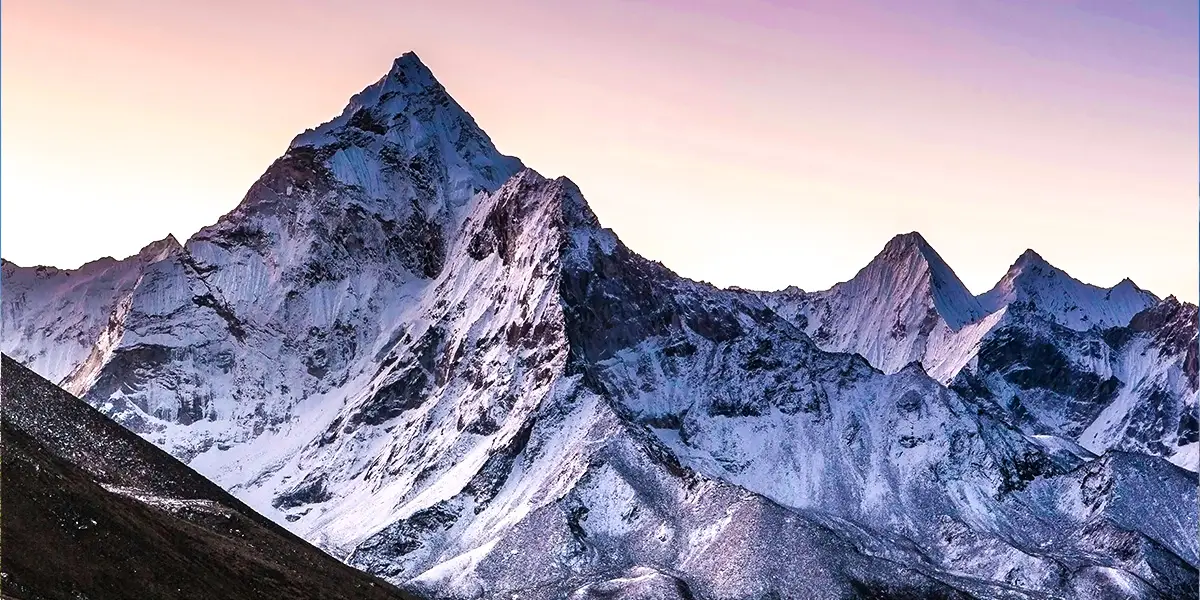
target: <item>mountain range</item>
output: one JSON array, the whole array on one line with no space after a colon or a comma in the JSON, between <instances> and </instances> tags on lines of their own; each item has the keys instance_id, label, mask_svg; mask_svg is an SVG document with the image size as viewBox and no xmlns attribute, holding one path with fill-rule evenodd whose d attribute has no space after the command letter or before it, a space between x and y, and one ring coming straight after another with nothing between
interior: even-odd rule
<instances>
[{"instance_id":1,"label":"mountain range","mask_svg":"<svg viewBox=\"0 0 1200 600\"><path fill-rule=\"evenodd\" d=\"M0 350L204 475L249 506L338 559L416 594L434 598L1188 598L1197 596L1197 306L1143 291L1127 279L1109 290L1081 283L1028 250L992 290L976 297L918 233L898 235L854 278L825 291L721 289L685 278L629 249L596 219L578 187L566 178L549 179L502 153L413 53L407 53L332 120L297 136L230 213L181 244L170 235L125 260L102 259L72 270L2 264Z\"/></svg>"}]
</instances>

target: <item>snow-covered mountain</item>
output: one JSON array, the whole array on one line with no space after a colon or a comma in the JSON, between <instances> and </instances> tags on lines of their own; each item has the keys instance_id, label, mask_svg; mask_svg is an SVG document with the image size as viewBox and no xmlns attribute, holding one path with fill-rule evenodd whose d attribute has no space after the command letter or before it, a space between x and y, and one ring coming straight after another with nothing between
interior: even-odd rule
<instances>
[{"instance_id":1,"label":"snow-covered mountain","mask_svg":"<svg viewBox=\"0 0 1200 600\"><path fill-rule=\"evenodd\" d=\"M63 270L50 267L21 268L6 260L2 261L3 302L0 306L0 350L22 362L53 382L61 382L92 353L115 308L125 302L147 267L166 258L180 248L173 235L144 247L137 255L120 261L107 257L94 261L74 270Z\"/></svg>"},{"instance_id":2,"label":"snow-covered mountain","mask_svg":"<svg viewBox=\"0 0 1200 600\"><path fill-rule=\"evenodd\" d=\"M917 232L894 237L876 257L853 278L826 291L808 293L792 288L772 294L763 294L763 299L771 308L803 329L825 350L856 353L884 372L893 373L916 361L935 375L956 372L962 365L979 326L971 326L987 314L981 305L936 252Z\"/></svg>"},{"instance_id":3,"label":"snow-covered mountain","mask_svg":"<svg viewBox=\"0 0 1200 600\"><path fill-rule=\"evenodd\" d=\"M412 53L326 125L299 135L232 212L184 243L108 265L89 288L73 288L81 272L38 272L5 264L3 347L292 530L354 566L435 597L921 598L1194 597L1197 557L1194 475L1152 454L1167 455L1118 426L1088 435L1040 431L984 392L1014 385L1013 364L984 360L978 347L1013 317L974 298L926 242L914 233L896 238L855 280L818 294L727 291L685 279L631 251L597 221L577 186L565 178L549 179L503 155ZM1152 346L1173 357L1188 352L1177 340L1195 330L1193 306L1126 322L1127 336L1101 331L1129 361ZM1165 358L1137 374L1147 381L1187 382ZM1193 350L1189 400L1168 385L1162 395L1195 407ZM1147 400L1134 394L1122 415L1137 415ZM86 347L58 352L58 339ZM947 376L930 377L935 356Z\"/></svg>"},{"instance_id":4,"label":"snow-covered mountain","mask_svg":"<svg viewBox=\"0 0 1200 600\"><path fill-rule=\"evenodd\" d=\"M986 335L971 363L955 377L953 387L981 406L1005 415L1006 420L1032 434L1050 434L1072 439L1096 454L1116 448L1162 456L1193 471L1197 470L1197 430L1196 307L1170 297L1137 314L1125 326L1075 331L1034 310L1010 308L1004 319Z\"/></svg>"},{"instance_id":5,"label":"snow-covered mountain","mask_svg":"<svg viewBox=\"0 0 1200 600\"><path fill-rule=\"evenodd\" d=\"M1094 327L1105 329L1127 325L1134 315L1157 304L1159 299L1152 294L1139 288L1128 278L1111 288L1105 289L1080 282L1063 271L1052 266L1033 250L1026 250L1017 260L1002 279L989 291L979 297L979 303L990 313L1003 307L1019 304L1042 313L1061 325L1077 331L1086 331Z\"/></svg>"},{"instance_id":6,"label":"snow-covered mountain","mask_svg":"<svg viewBox=\"0 0 1200 600\"><path fill-rule=\"evenodd\" d=\"M1120 448L1162 456L1195 472L1198 467L1196 414L1198 397L1195 358L1197 307L1172 298L1161 300L1126 279L1109 290L1082 283L1047 263L1033 251L1025 251L991 291L974 298L918 233L894 237L871 263L850 280L825 291L808 293L794 288L760 295L776 313L805 330L823 350L858 353L885 373L895 373L915 362L933 378L953 387L973 403L1032 435L1052 435L1076 442L1094 454Z\"/></svg>"}]
</instances>

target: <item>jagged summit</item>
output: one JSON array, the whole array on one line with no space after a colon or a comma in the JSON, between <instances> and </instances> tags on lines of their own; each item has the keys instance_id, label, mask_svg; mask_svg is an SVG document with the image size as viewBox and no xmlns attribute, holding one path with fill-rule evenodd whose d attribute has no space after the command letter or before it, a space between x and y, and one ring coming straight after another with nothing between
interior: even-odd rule
<instances>
[{"instance_id":1,"label":"jagged summit","mask_svg":"<svg viewBox=\"0 0 1200 600\"><path fill-rule=\"evenodd\" d=\"M536 201L557 203L555 207L562 213L563 224L569 228L577 228L592 229L600 227L599 220L591 209L577 184L564 175L550 179L532 168L524 166L503 183L494 193L499 196L533 195ZM518 219L523 215L510 215L510 219Z\"/></svg>"},{"instance_id":2,"label":"jagged summit","mask_svg":"<svg viewBox=\"0 0 1200 600\"><path fill-rule=\"evenodd\" d=\"M441 87L430 69L425 65L414 51L408 51L395 59L390 70L383 80L388 84L395 84L404 89L417 90L424 90Z\"/></svg>"},{"instance_id":3,"label":"jagged summit","mask_svg":"<svg viewBox=\"0 0 1200 600\"><path fill-rule=\"evenodd\" d=\"M1033 250L1025 250L1012 265L1002 279L992 289L978 297L981 306L990 313L1011 305L1036 308L1044 311L1060 324L1079 331L1086 331L1094 326L1102 328L1127 325L1134 315L1158 302L1158 298L1151 293L1143 290L1127 278L1111 288L1103 288L1082 282L1051 264Z\"/></svg>"},{"instance_id":4,"label":"jagged summit","mask_svg":"<svg viewBox=\"0 0 1200 600\"><path fill-rule=\"evenodd\" d=\"M44 273L57 273L74 274L93 271L99 268L106 268L113 264L133 260L145 263L161 260L176 250L182 249L182 245L171 233L159 240L147 244L136 253L122 259L118 259L108 256L90 261L76 268L61 268L49 265L36 265L29 268L39 269ZM23 267L5 258L0 258L0 265L11 270Z\"/></svg>"},{"instance_id":5,"label":"jagged summit","mask_svg":"<svg viewBox=\"0 0 1200 600\"><path fill-rule=\"evenodd\" d=\"M947 276L957 279L952 270L920 233L914 231L894 236L886 243L883 249L872 262L880 261L894 263L902 262L907 259L912 258L925 262L930 266L930 273L936 277Z\"/></svg>"},{"instance_id":6,"label":"jagged summit","mask_svg":"<svg viewBox=\"0 0 1200 600\"><path fill-rule=\"evenodd\" d=\"M1129 277L1124 278L1110 289L1110 294L1120 291L1124 292L1141 293L1152 294L1152 293L1141 288Z\"/></svg>"},{"instance_id":7,"label":"jagged summit","mask_svg":"<svg viewBox=\"0 0 1200 600\"><path fill-rule=\"evenodd\" d=\"M343 133L373 134L403 145L408 140L417 141L430 135L447 134L451 142L460 137L477 138L481 151L496 152L490 139L463 107L458 104L415 53L407 52L394 60L386 74L351 98L339 116L296 137L291 144L292 148L311 145L321 145L345 141Z\"/></svg>"},{"instance_id":8,"label":"jagged summit","mask_svg":"<svg viewBox=\"0 0 1200 600\"><path fill-rule=\"evenodd\" d=\"M919 232L914 231L896 235L885 244L884 252L903 252L907 250L915 250L923 252L932 250L931 246Z\"/></svg>"},{"instance_id":9,"label":"jagged summit","mask_svg":"<svg viewBox=\"0 0 1200 600\"><path fill-rule=\"evenodd\" d=\"M794 296L800 296L806 293L805 290L795 285L789 285L784 288L775 291L770 293L781 295Z\"/></svg>"},{"instance_id":10,"label":"jagged summit","mask_svg":"<svg viewBox=\"0 0 1200 600\"><path fill-rule=\"evenodd\" d=\"M287 171L293 171L307 181L314 173L331 175L319 182L350 187L375 202L395 204L396 199L416 194L427 212L438 212L446 205L458 207L477 191L493 191L523 166L518 159L502 154L472 116L458 104L414 53L409 52L396 59L384 76L351 98L339 116L294 138L284 159ZM288 195L288 181L278 181L280 174L269 171L263 178L274 181ZM305 186L292 186L294 192Z\"/></svg>"},{"instance_id":11,"label":"jagged summit","mask_svg":"<svg viewBox=\"0 0 1200 600\"><path fill-rule=\"evenodd\" d=\"M1134 315L1130 321L1129 328L1137 332L1160 330L1166 335L1171 335L1179 338L1175 344L1180 349L1185 349L1195 354L1195 341L1198 312L1197 305L1180 301L1172 295L1154 305Z\"/></svg>"},{"instance_id":12,"label":"jagged summit","mask_svg":"<svg viewBox=\"0 0 1200 600\"><path fill-rule=\"evenodd\" d=\"M1014 268L1019 266L1022 267L1037 265L1048 264L1042 256L1032 249L1026 249L1017 259L1014 264Z\"/></svg>"},{"instance_id":13,"label":"jagged summit","mask_svg":"<svg viewBox=\"0 0 1200 600\"><path fill-rule=\"evenodd\" d=\"M896 262L914 256L930 264L950 270L941 257L920 233L914 231L908 233L898 234L891 238L871 262Z\"/></svg>"},{"instance_id":14,"label":"jagged summit","mask_svg":"<svg viewBox=\"0 0 1200 600\"><path fill-rule=\"evenodd\" d=\"M894 302L903 297L927 296L941 316L952 329L957 329L981 317L985 314L975 298L948 265L919 232L914 231L893 237L879 254L850 282L842 284L871 290L876 297L885 302Z\"/></svg>"},{"instance_id":15,"label":"jagged summit","mask_svg":"<svg viewBox=\"0 0 1200 600\"><path fill-rule=\"evenodd\" d=\"M146 245L135 255L145 260L154 261L161 260L171 253L182 249L183 247L174 235L170 233L162 239Z\"/></svg>"}]
</instances>

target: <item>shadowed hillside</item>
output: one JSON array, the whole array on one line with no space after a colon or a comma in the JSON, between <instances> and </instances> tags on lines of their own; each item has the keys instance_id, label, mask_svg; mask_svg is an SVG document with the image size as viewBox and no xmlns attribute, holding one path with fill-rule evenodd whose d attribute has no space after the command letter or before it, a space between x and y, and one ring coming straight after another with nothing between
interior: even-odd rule
<instances>
[{"instance_id":1,"label":"shadowed hillside","mask_svg":"<svg viewBox=\"0 0 1200 600\"><path fill-rule=\"evenodd\" d=\"M346 566L262 517L173 458L114 423L90 407L5 356L2 375L3 419L2 442L3 470L2 557L3 597L25 600L95 598L250 599L329 598L399 599L408 597L386 583Z\"/></svg>"}]
</instances>

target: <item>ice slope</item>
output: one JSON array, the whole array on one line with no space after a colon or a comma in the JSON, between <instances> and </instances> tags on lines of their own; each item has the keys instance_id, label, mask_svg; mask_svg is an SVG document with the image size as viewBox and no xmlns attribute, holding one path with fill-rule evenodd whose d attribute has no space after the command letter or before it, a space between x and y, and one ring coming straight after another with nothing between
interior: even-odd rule
<instances>
[{"instance_id":1,"label":"ice slope","mask_svg":"<svg viewBox=\"0 0 1200 600\"><path fill-rule=\"evenodd\" d=\"M840 595L846 597L1088 598L1098 577L1131 582L1146 570L1123 553L1092 552L1072 563L1016 534L1022 517L1063 501L1064 490L1018 501L1032 482L1061 480L1095 457L1020 429L978 394L942 386L909 358L929 355L920 321L981 340L1009 310L987 316L920 236L899 236L845 294L828 294L822 304L890 327L869 346L900 366L886 374L852 353L827 353L798 320L763 295L693 283L634 253L598 223L575 184L563 178L549 180L501 154L413 55L404 55L384 78L355 97L340 117L298 137L232 212L141 273L126 299L64 307L103 324L65 382L96 406L177 456L260 511L351 564L438 597L590 597L651 591L703 598ZM1167 548L1150 569L1168 583L1197 565L1155 527L1128 531L1131 540L1152 539ZM1135 597L1185 597L1150 580ZM970 362L973 340L943 362ZM13 347L24 347L29 328L13 328ZM852 306L854 297L887 304L880 310ZM1072 539L1087 537L1073 521L1060 531ZM1169 501L1168 510L1192 510L1183 498Z\"/></svg>"}]
</instances>

